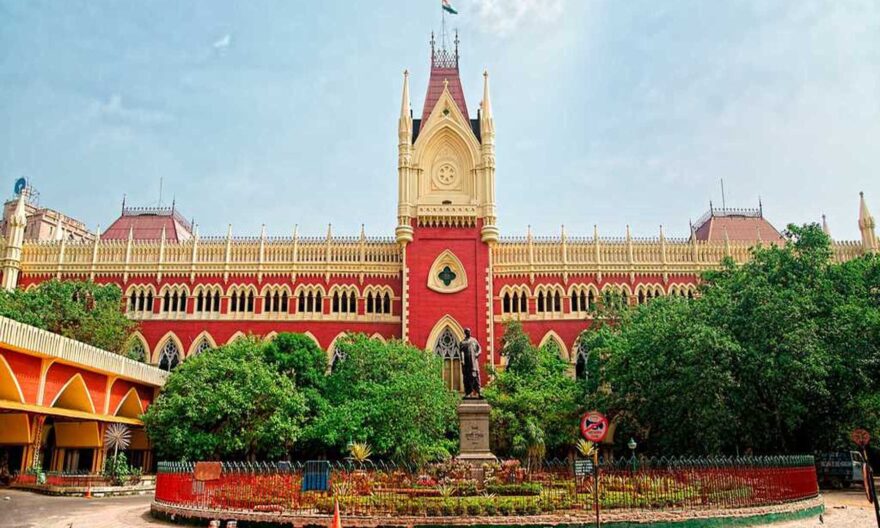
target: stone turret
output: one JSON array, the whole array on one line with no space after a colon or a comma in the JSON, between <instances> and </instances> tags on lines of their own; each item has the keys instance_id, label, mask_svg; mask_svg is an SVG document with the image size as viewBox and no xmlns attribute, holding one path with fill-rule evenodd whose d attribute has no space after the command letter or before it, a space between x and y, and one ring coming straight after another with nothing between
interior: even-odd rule
<instances>
[{"instance_id":1,"label":"stone turret","mask_svg":"<svg viewBox=\"0 0 880 528\"><path fill-rule=\"evenodd\" d=\"M395 232L397 242L404 245L413 240L413 231L410 221L410 208L408 186L410 185L412 164L413 134L413 120L410 107L409 78L408 71L404 71L403 89L398 131L399 142L398 147L398 174L399 178L398 217L398 225Z\"/></svg>"},{"instance_id":2,"label":"stone turret","mask_svg":"<svg viewBox=\"0 0 880 528\"><path fill-rule=\"evenodd\" d=\"M19 197L14 211L9 220L6 236L6 245L2 267L3 277L2 275L3 288L8 291L14 290L17 286L19 273L21 268L21 257L27 219L25 203L25 195L23 192Z\"/></svg>"},{"instance_id":3,"label":"stone turret","mask_svg":"<svg viewBox=\"0 0 880 528\"><path fill-rule=\"evenodd\" d=\"M499 237L499 231L496 225L495 192L495 129L490 96L488 71L484 71L484 79L483 96L479 121L481 134L481 160L483 167L483 175L485 179L486 201L484 208L484 222L481 232L482 241L488 243L497 242Z\"/></svg>"},{"instance_id":4,"label":"stone turret","mask_svg":"<svg viewBox=\"0 0 880 528\"><path fill-rule=\"evenodd\" d=\"M875 230L875 221L868 209L864 197L864 193L860 191L860 207L858 223L861 235L862 248L865 253L873 253L878 251L878 242Z\"/></svg>"}]
</instances>

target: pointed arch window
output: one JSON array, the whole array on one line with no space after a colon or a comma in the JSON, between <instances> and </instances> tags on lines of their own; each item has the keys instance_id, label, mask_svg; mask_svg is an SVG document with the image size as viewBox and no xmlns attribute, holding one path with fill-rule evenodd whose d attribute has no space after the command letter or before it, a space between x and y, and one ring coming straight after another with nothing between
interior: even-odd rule
<instances>
[{"instance_id":1,"label":"pointed arch window","mask_svg":"<svg viewBox=\"0 0 880 528\"><path fill-rule=\"evenodd\" d=\"M184 290L175 289L167 289L162 297L162 310L164 313L179 314L183 314L186 312L187 294Z\"/></svg>"},{"instance_id":2,"label":"pointed arch window","mask_svg":"<svg viewBox=\"0 0 880 528\"><path fill-rule=\"evenodd\" d=\"M214 347L211 343L207 337L202 337L197 345L193 350L192 354L197 355L207 350L214 348Z\"/></svg>"},{"instance_id":3,"label":"pointed arch window","mask_svg":"<svg viewBox=\"0 0 880 528\"><path fill-rule=\"evenodd\" d=\"M456 336L448 326L441 333L438 338L434 348L435 353L443 359L443 366L442 375L444 381L449 388L460 392L463 391L463 382L461 376L461 356L459 346L460 342Z\"/></svg>"},{"instance_id":4,"label":"pointed arch window","mask_svg":"<svg viewBox=\"0 0 880 528\"><path fill-rule=\"evenodd\" d=\"M502 314L524 314L528 312L527 307L527 293L524 291L514 289L505 293L502 298Z\"/></svg>"},{"instance_id":5,"label":"pointed arch window","mask_svg":"<svg viewBox=\"0 0 880 528\"><path fill-rule=\"evenodd\" d=\"M364 309L366 314L378 314L391 315L391 294L387 291L369 291L365 293Z\"/></svg>"},{"instance_id":6,"label":"pointed arch window","mask_svg":"<svg viewBox=\"0 0 880 528\"><path fill-rule=\"evenodd\" d=\"M536 307L536 312L544 314L558 314L562 312L562 296L558 288L547 288L549 289L539 291L537 296Z\"/></svg>"},{"instance_id":7,"label":"pointed arch window","mask_svg":"<svg viewBox=\"0 0 880 528\"><path fill-rule=\"evenodd\" d=\"M575 370L576 379L588 379L589 374L588 369L588 360L589 354L586 345L583 340L579 340L577 346Z\"/></svg>"},{"instance_id":8,"label":"pointed arch window","mask_svg":"<svg viewBox=\"0 0 880 528\"><path fill-rule=\"evenodd\" d=\"M351 314L357 313L357 292L353 290L338 290L333 293L331 308L332 313Z\"/></svg>"},{"instance_id":9,"label":"pointed arch window","mask_svg":"<svg viewBox=\"0 0 880 528\"><path fill-rule=\"evenodd\" d=\"M323 312L322 303L323 299L320 290L304 289L299 292L297 300L297 311L300 313L305 313L320 314Z\"/></svg>"},{"instance_id":10,"label":"pointed arch window","mask_svg":"<svg viewBox=\"0 0 880 528\"><path fill-rule=\"evenodd\" d=\"M194 312L201 314L220 313L220 304L221 294L218 288L212 291L209 289L200 289L194 297Z\"/></svg>"},{"instance_id":11,"label":"pointed arch window","mask_svg":"<svg viewBox=\"0 0 880 528\"><path fill-rule=\"evenodd\" d=\"M153 309L153 292L147 287L137 287L129 294L127 309L130 314L137 316L143 316L152 313Z\"/></svg>"},{"instance_id":12,"label":"pointed arch window","mask_svg":"<svg viewBox=\"0 0 880 528\"><path fill-rule=\"evenodd\" d=\"M133 337L126 353L126 356L131 359L141 362L146 361L146 350L142 341L136 337Z\"/></svg>"},{"instance_id":13,"label":"pointed arch window","mask_svg":"<svg viewBox=\"0 0 880 528\"><path fill-rule=\"evenodd\" d=\"M171 371L179 364L181 355L180 350L176 343L173 339L168 339L163 347L159 357L158 366L161 370Z\"/></svg>"},{"instance_id":14,"label":"pointed arch window","mask_svg":"<svg viewBox=\"0 0 880 528\"><path fill-rule=\"evenodd\" d=\"M288 294L286 290L275 290L274 293L270 291L266 294L264 311L272 313L288 313Z\"/></svg>"}]
</instances>

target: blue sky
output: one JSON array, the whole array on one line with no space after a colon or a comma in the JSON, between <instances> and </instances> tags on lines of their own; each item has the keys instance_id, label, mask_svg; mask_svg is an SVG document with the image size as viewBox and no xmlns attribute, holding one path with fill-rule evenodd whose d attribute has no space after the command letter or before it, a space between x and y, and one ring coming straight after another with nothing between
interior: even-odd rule
<instances>
[{"instance_id":1,"label":"blue sky","mask_svg":"<svg viewBox=\"0 0 880 528\"><path fill-rule=\"evenodd\" d=\"M410 69L414 110L420 114L427 82L429 33L440 25L439 0L308 1L0 1L0 184L10 196L14 179L26 175L40 191L42 204L103 227L116 217L124 193L132 205L156 205L161 176L166 204L175 196L180 209L199 224L202 234L221 234L231 222L235 234L256 234L265 222L269 234L323 233L331 221L337 233L356 234L363 222L369 235L393 235L396 200L396 130L403 68ZM502 233L522 235L530 223L536 233L590 234L595 223L603 235L622 235L628 223L636 235L655 235L661 223L669 234L686 235L688 222L721 201L719 179L724 178L728 206L754 207L761 196L767 217L777 225L817 220L825 212L835 237L857 238L858 191L864 190L873 211L880 216L880 7L876 1L708 1L457 0L460 15L449 19L461 31L462 79L471 110L479 104L483 68L490 70L497 136L497 199Z\"/></svg>"}]
</instances>

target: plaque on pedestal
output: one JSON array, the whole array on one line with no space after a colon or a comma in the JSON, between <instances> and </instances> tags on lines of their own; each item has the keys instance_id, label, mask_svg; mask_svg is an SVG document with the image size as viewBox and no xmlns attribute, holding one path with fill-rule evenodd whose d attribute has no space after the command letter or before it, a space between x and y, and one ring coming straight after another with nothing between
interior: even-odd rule
<instances>
[{"instance_id":1,"label":"plaque on pedestal","mask_svg":"<svg viewBox=\"0 0 880 528\"><path fill-rule=\"evenodd\" d=\"M496 458L489 449L489 414L492 407L482 398L470 399L466 398L458 405L458 413L460 424L460 453L457 459L468 462L477 467L485 463L495 462Z\"/></svg>"}]
</instances>

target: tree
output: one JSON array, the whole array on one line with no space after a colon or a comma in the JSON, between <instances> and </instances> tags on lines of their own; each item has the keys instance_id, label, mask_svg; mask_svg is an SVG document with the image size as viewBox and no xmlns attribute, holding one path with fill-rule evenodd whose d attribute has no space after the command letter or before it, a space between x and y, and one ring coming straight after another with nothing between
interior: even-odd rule
<instances>
[{"instance_id":1,"label":"tree","mask_svg":"<svg viewBox=\"0 0 880 528\"><path fill-rule=\"evenodd\" d=\"M183 459L196 460L277 458L289 452L300 437L306 410L305 399L288 376L281 373L267 361L263 349L265 345L253 339L239 339L230 344L189 358L171 373L157 400L148 408L143 418L147 432L159 457L172 460Z\"/></svg>"},{"instance_id":2,"label":"tree","mask_svg":"<svg viewBox=\"0 0 880 528\"><path fill-rule=\"evenodd\" d=\"M118 286L112 284L104 285L83 281L62 281L52 280L44 282L29 290L0 291L0 315L113 352L122 352L129 335L135 330L136 324L128 319L122 311L122 293Z\"/></svg>"},{"instance_id":3,"label":"tree","mask_svg":"<svg viewBox=\"0 0 880 528\"><path fill-rule=\"evenodd\" d=\"M457 395L446 387L441 376L442 362L436 355L399 341L383 342L356 334L337 341L337 350L340 356L326 380L327 410L318 414L306 435L338 454L343 453L352 441L368 442L376 455L410 463L420 463L449 457L457 444L455 437Z\"/></svg>"},{"instance_id":4,"label":"tree","mask_svg":"<svg viewBox=\"0 0 880 528\"><path fill-rule=\"evenodd\" d=\"M307 335L295 333L280 333L264 347L263 352L266 361L281 373L289 377L297 389L304 397L307 409L305 416L305 424L311 424L317 416L328 412L328 403L325 395L328 366L326 353ZM320 438L314 438L315 428L306 426L297 447L298 455L316 455L326 451L326 447L321 443Z\"/></svg>"},{"instance_id":5,"label":"tree","mask_svg":"<svg viewBox=\"0 0 880 528\"><path fill-rule=\"evenodd\" d=\"M880 378L880 257L868 256L840 264L833 262L829 239L817 225L789 226L785 246L756 247L751 260L741 265L725 260L720 270L706 273L699 298L691 301L675 298L657 299L623 315L617 326L603 330L606 349L603 370L611 389L604 401L623 427L638 431L645 449L660 453L779 452L842 448L848 445L847 435L854 425L870 426L877 434Z\"/></svg>"},{"instance_id":6,"label":"tree","mask_svg":"<svg viewBox=\"0 0 880 528\"><path fill-rule=\"evenodd\" d=\"M519 322L507 322L502 340L502 353L509 359L505 370L494 372L494 380L484 390L485 397L492 406L491 416L491 430L495 453L502 456L515 456L532 459L542 458L546 452L561 454L571 446L576 436L578 414L579 410L577 383L569 374L570 365L558 355L558 351L549 347L538 348L532 345Z\"/></svg>"}]
</instances>

